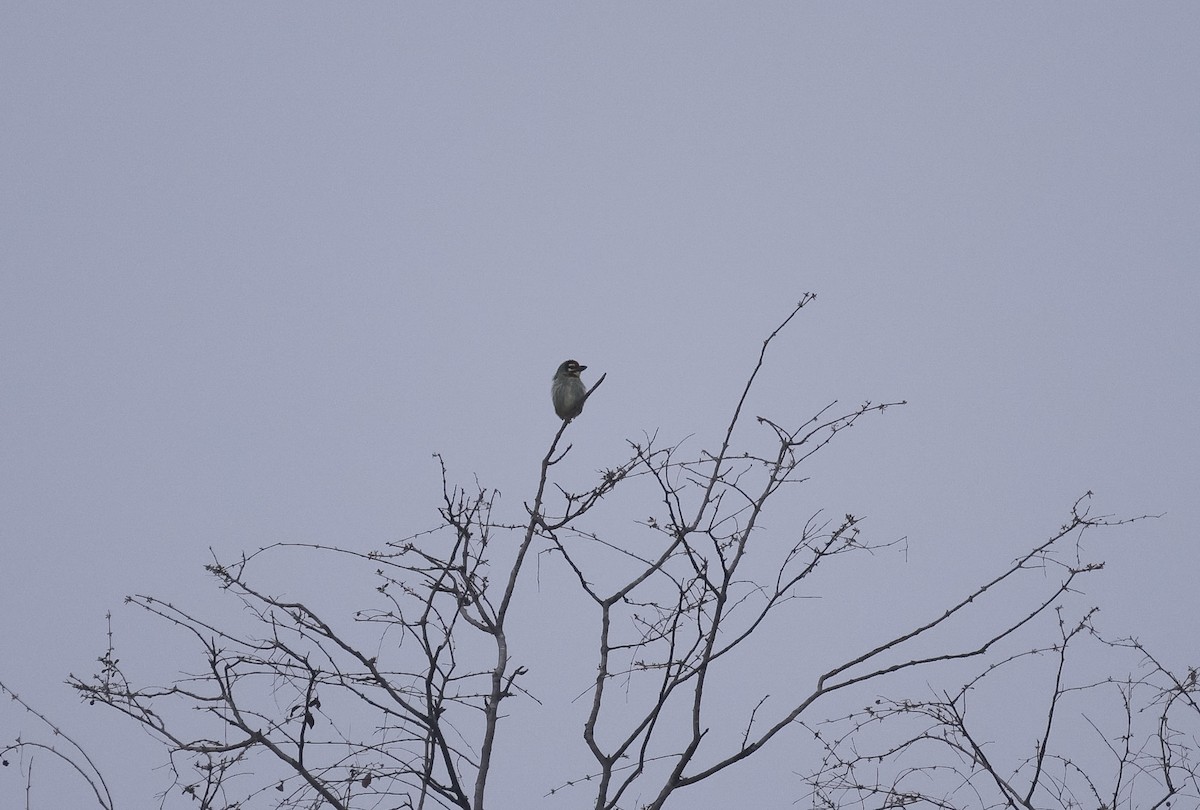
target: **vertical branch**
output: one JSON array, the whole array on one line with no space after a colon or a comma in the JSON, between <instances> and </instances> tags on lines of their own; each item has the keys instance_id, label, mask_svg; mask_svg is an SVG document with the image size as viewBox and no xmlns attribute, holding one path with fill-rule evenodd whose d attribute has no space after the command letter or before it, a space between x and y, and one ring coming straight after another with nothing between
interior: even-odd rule
<instances>
[{"instance_id":1,"label":"vertical branch","mask_svg":"<svg viewBox=\"0 0 1200 810\"><path fill-rule=\"evenodd\" d=\"M559 456L555 456L560 441L572 420L563 420L541 462L537 489L531 506L527 502L528 521L514 561L509 569L503 594L496 609L494 623L490 630L496 649L496 659L491 674L490 692L485 699L484 713L485 718L478 772L474 792L473 807L477 810L484 808L486 784L491 766L500 713L500 702L509 695L509 686L522 671L509 672L509 654L506 630L506 621L525 560L539 529L548 528L543 513L545 493L551 467L559 462L571 450L570 446ZM585 394L585 402L604 381L607 375L602 375Z\"/></svg>"},{"instance_id":2,"label":"vertical branch","mask_svg":"<svg viewBox=\"0 0 1200 810\"><path fill-rule=\"evenodd\" d=\"M803 307L815 299L815 293L805 292L792 311L763 342L757 361L742 391L725 432L719 451L712 459L713 471L709 477L694 518L689 527L693 530L698 527L712 499L713 491L722 477L722 469L731 445L733 432L741 419L742 409L759 372L763 366L767 349L776 336L784 329Z\"/></svg>"}]
</instances>

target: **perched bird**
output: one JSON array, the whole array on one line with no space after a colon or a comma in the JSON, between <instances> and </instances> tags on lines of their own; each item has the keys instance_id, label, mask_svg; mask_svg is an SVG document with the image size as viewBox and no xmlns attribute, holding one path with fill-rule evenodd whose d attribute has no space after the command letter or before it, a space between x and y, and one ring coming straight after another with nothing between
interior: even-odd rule
<instances>
[{"instance_id":1,"label":"perched bird","mask_svg":"<svg viewBox=\"0 0 1200 810\"><path fill-rule=\"evenodd\" d=\"M564 420L571 420L580 414L582 410L586 389L580 378L580 372L588 367L573 360L567 360L559 366L554 376L551 389L553 405L558 416Z\"/></svg>"}]
</instances>

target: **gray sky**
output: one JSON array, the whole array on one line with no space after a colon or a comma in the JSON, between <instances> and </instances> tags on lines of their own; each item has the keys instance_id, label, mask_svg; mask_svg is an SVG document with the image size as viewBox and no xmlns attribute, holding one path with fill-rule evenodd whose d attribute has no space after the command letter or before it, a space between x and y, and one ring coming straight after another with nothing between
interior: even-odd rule
<instances>
[{"instance_id":1,"label":"gray sky","mask_svg":"<svg viewBox=\"0 0 1200 810\"><path fill-rule=\"evenodd\" d=\"M652 430L701 443L716 438L763 338L807 289L819 297L775 346L754 412L800 423L829 400L908 399L909 405L862 424L815 465L803 506L866 515L875 538L909 537L908 572L946 584L1003 562L1062 522L1075 498L1092 488L1098 512L1167 514L1158 521L1106 536L1099 552L1110 564L1089 590L1115 634L1137 632L1172 664L1196 663L1194 529L1200 522L1200 365L1195 310L1200 291L1200 12L1196 3L1002 4L519 4L63 3L10 0L0 8L0 575L0 677L100 753L124 806L141 806L162 783L155 748L113 714L78 707L63 678L93 672L110 608L121 651L170 673L196 664L194 652L120 604L125 593L153 593L203 608L221 602L200 568L210 557L287 539L372 548L433 524L439 451L457 480L498 487L517 515L556 425L547 390L555 365L572 356L609 379L572 430L577 480L623 458L624 440ZM900 592L861 594L859 609L888 608ZM0 805L23 792L13 772L0 774ZM522 801L535 803L557 782L546 776ZM5 707L3 737L26 721ZM58 806L48 779L35 806Z\"/></svg>"}]
</instances>

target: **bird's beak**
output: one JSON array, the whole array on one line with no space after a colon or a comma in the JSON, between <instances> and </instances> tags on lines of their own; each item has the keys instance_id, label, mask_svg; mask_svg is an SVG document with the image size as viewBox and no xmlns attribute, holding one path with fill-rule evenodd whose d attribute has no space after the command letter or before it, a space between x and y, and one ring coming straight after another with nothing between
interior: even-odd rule
<instances>
[{"instance_id":1,"label":"bird's beak","mask_svg":"<svg viewBox=\"0 0 1200 810\"><path fill-rule=\"evenodd\" d=\"M579 365L578 367L578 371L586 370L588 367L585 365Z\"/></svg>"}]
</instances>

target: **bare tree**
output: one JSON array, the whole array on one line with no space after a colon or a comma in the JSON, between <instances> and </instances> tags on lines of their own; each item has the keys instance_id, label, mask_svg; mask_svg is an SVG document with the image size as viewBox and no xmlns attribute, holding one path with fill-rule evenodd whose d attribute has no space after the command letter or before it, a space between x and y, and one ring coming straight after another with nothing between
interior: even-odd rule
<instances>
[{"instance_id":1,"label":"bare tree","mask_svg":"<svg viewBox=\"0 0 1200 810\"><path fill-rule=\"evenodd\" d=\"M811 805L824 808L921 806L947 808L1082 808L1104 810L1171 807L1177 801L1194 808L1200 800L1200 764L1196 749L1200 720L1195 667L1182 678L1168 670L1134 638L1107 640L1092 625L1095 607L1071 623L1058 611L1059 638L1054 644L1007 655L989 663L955 689L926 689L924 698L877 698L873 704L849 715L809 728L826 749L821 765L809 777ZM1004 727L998 729L995 715L977 717L972 707L989 705L989 693L1001 678L1025 682L1028 672L1012 673L1034 658L1051 664L1024 694L1032 708L1022 722L1020 707L1008 707ZM1089 642L1103 651L1124 651L1137 654L1127 676L1097 675L1095 669L1070 665L1076 645ZM1028 741L1031 749L1018 751L993 739L998 733Z\"/></svg>"},{"instance_id":2,"label":"bare tree","mask_svg":"<svg viewBox=\"0 0 1200 810\"><path fill-rule=\"evenodd\" d=\"M578 493L556 483L556 468L573 449L562 442L571 422L564 421L541 460L537 487L517 518L498 517L495 491L454 486L441 459L442 491L438 527L369 553L330 545L276 544L234 561L214 559L207 571L250 613L253 631L242 631L150 595L128 600L192 636L203 657L202 669L165 686L137 686L118 663L111 641L95 676L70 680L84 698L115 708L151 731L166 747L175 779L169 793L188 795L201 807L354 808L387 807L484 809L506 734L531 700L527 653L514 643L514 630L530 620L515 597L528 585L534 560L558 561L551 573L574 583L590 623L595 679L578 685L589 703L579 743L594 765L582 773L546 774L546 792L602 810L636 806L661 808L690 788L743 763L781 735L806 736L821 745L808 800L819 807L885 807L922 802L943 807L1044 806L1085 794L1095 807L1156 807L1131 801L1133 782L1160 779L1159 797L1196 796L1195 736L1183 737L1178 716L1195 708L1195 673L1178 680L1157 664L1140 679L1077 685L1055 680L1036 756L1018 768L1021 786L990 757L968 721L966 696L1024 657L1000 650L1056 611L1098 565L1075 557L1082 532L1129 521L1092 517L1081 498L1063 528L984 582L965 586L937 614L848 655L816 661L818 675L783 698L738 694L750 706L738 724L728 723L730 694L713 683L756 667L756 642L786 643L775 617L788 615L832 561L880 551L861 536L859 517L828 521L819 511L768 535L764 526L768 505L782 507L809 460L859 420L904 402L865 403L840 412L835 401L797 427L759 416L755 436L743 440L747 401L773 341L814 297L807 294L765 341L716 447L689 454L684 443L662 445L654 435L630 444L627 456ZM1054 725L1068 700L1106 689L1122 697L1130 722L1123 750L1106 734L1123 774L1103 790L1055 746ZM373 586L356 611L341 611L274 594L261 584L275 556L290 550L364 566ZM922 701L879 698L869 709L830 720L838 696L906 688L912 680L961 677L961 666L978 661L983 671ZM656 504L653 515L619 522L605 516L604 499L618 489L637 491ZM1065 657L1077 637L1094 634L1088 615L1027 655ZM876 728L899 729L900 738L869 756L855 742ZM1145 706L1160 723L1133 747L1132 717ZM1000 589L1027 578L1032 588L1019 604L998 598ZM935 742L954 757L950 767L918 748ZM967 644L937 634L952 623L967 628ZM919 778L951 787L921 790L910 785ZM906 738L902 733L915 718L926 725ZM882 766L893 764L900 774L885 781Z\"/></svg>"}]
</instances>

